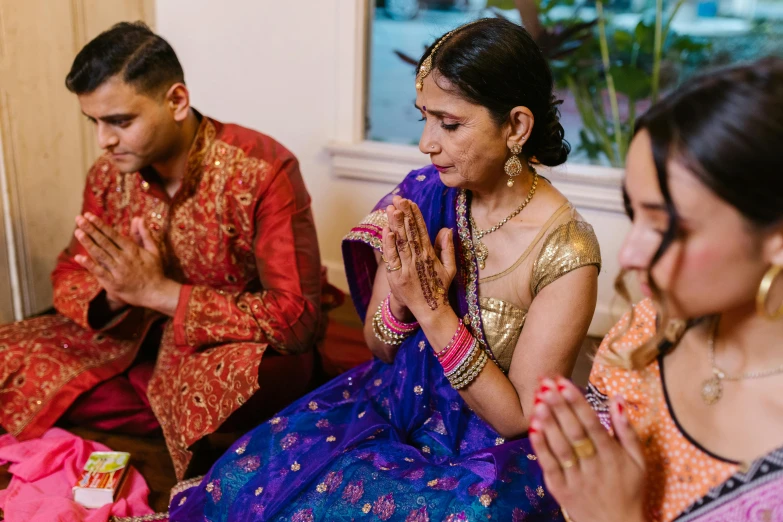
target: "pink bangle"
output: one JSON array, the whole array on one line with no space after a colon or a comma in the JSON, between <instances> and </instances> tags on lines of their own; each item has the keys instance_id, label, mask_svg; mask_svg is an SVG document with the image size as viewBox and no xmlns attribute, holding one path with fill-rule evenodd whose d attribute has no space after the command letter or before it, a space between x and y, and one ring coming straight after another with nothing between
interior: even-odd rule
<instances>
[{"instance_id":1,"label":"pink bangle","mask_svg":"<svg viewBox=\"0 0 783 522\"><path fill-rule=\"evenodd\" d=\"M462 366L474 353L476 341L467 329L464 324L460 323L460 326L447 347L437 354L445 373L449 375Z\"/></svg>"},{"instance_id":2,"label":"pink bangle","mask_svg":"<svg viewBox=\"0 0 783 522\"><path fill-rule=\"evenodd\" d=\"M443 369L447 376L452 373L464 363L466 359L472 355L472 349L474 346L475 340L472 336L468 336L460 345L455 348L453 357L446 363L442 363Z\"/></svg>"},{"instance_id":3,"label":"pink bangle","mask_svg":"<svg viewBox=\"0 0 783 522\"><path fill-rule=\"evenodd\" d=\"M382 318L384 325L397 335L409 335L419 328L419 322L406 323L399 320L393 315L390 309L390 293L383 301L381 305L382 314Z\"/></svg>"},{"instance_id":4,"label":"pink bangle","mask_svg":"<svg viewBox=\"0 0 783 522\"><path fill-rule=\"evenodd\" d=\"M466 329L460 319L459 325L449 342L444 348L439 351L435 351L433 350L437 358L440 360L447 356L447 355L458 340L465 333Z\"/></svg>"}]
</instances>

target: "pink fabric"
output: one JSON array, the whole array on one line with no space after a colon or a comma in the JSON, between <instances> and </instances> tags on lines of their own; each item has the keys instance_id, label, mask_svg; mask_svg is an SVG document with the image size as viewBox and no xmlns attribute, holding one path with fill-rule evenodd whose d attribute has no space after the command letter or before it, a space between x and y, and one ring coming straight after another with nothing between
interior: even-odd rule
<instances>
[{"instance_id":1,"label":"pink fabric","mask_svg":"<svg viewBox=\"0 0 783 522\"><path fill-rule=\"evenodd\" d=\"M155 433L161 428L154 415L147 397L147 387L154 369L154 362L144 362L133 367L125 374L117 376L99 384L94 388L80 395L64 416L67 421L73 424L101 431L147 436Z\"/></svg>"},{"instance_id":2,"label":"pink fabric","mask_svg":"<svg viewBox=\"0 0 783 522\"><path fill-rule=\"evenodd\" d=\"M110 450L106 446L92 441L88 441L55 427L49 430L39 439L17 442L7 435L0 437L0 462L7 461L12 463L9 470L13 477L7 489L0 492L0 507L4 512L6 522L54 521L61 522L105 522L112 516L127 517L144 515L153 513L147 502L149 490L142 476L132 467L116 502L97 509L88 510L72 501L72 487L91 452Z\"/></svg>"}]
</instances>

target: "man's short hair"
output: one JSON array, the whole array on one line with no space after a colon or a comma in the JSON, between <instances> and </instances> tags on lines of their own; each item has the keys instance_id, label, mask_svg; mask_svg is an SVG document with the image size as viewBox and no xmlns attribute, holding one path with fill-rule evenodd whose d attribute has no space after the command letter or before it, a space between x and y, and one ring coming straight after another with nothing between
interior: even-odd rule
<instances>
[{"instance_id":1,"label":"man's short hair","mask_svg":"<svg viewBox=\"0 0 783 522\"><path fill-rule=\"evenodd\" d=\"M135 88L141 94L153 94L166 90L175 83L184 82L184 73L180 63L172 47L161 37L152 32L150 28L142 22L121 22L100 34L83 47L76 57L65 81L67 89L76 94L89 94L113 76L120 75L122 80Z\"/></svg>"}]
</instances>

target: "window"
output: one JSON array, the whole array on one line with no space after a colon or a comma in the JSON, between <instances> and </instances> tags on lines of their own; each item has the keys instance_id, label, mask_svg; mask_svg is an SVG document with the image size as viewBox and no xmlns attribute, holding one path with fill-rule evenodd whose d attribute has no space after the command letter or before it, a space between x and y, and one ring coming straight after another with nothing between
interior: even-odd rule
<instances>
[{"instance_id":1,"label":"window","mask_svg":"<svg viewBox=\"0 0 783 522\"><path fill-rule=\"evenodd\" d=\"M573 149L570 162L622 167L633 119L656 98L692 75L709 68L774 54L783 56L783 2L779 0L662 0L661 12L656 11L657 0L608 0L602 3L591 0L369 0L375 3L370 34L366 140L401 144L417 144L422 127L418 112L413 106L415 65L426 47L444 32L479 17L503 16L521 24L520 8L526 10L525 24L541 42L550 42L544 52L549 56L562 104L561 120ZM661 19L663 45L657 59L655 49L656 15ZM615 89L608 89L604 65L607 58ZM602 37L606 43L608 56L601 56ZM534 8L532 19L526 11Z\"/></svg>"}]
</instances>

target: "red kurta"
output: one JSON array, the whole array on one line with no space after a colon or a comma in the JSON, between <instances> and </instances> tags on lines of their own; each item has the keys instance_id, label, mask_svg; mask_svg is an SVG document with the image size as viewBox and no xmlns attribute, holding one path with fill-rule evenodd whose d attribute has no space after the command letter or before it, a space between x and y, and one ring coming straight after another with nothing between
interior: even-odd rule
<instances>
[{"instance_id":1,"label":"red kurta","mask_svg":"<svg viewBox=\"0 0 783 522\"><path fill-rule=\"evenodd\" d=\"M203 117L189 155L186 177L176 195L170 199L152 172L120 173L106 156L99 159L88 173L82 211L93 213L124 235L129 235L132 217L143 217L162 250L167 275L183 284L175 316L167 320L148 394L154 412L161 425L179 478L183 475L191 456L188 448L200 438L214 431L259 388L258 369L267 345L282 353L301 353L312 349L320 321L321 276L320 259L309 199L294 156L274 140L255 131ZM151 322L159 316L143 309L132 309L101 330L92 329L88 319L90 306L102 291L95 278L72 259L84 250L74 238L60 257L52 275L55 307L60 313L0 327L0 426L21 439L38 436L59 418L79 394L126 370L132 363Z\"/></svg>"}]
</instances>

